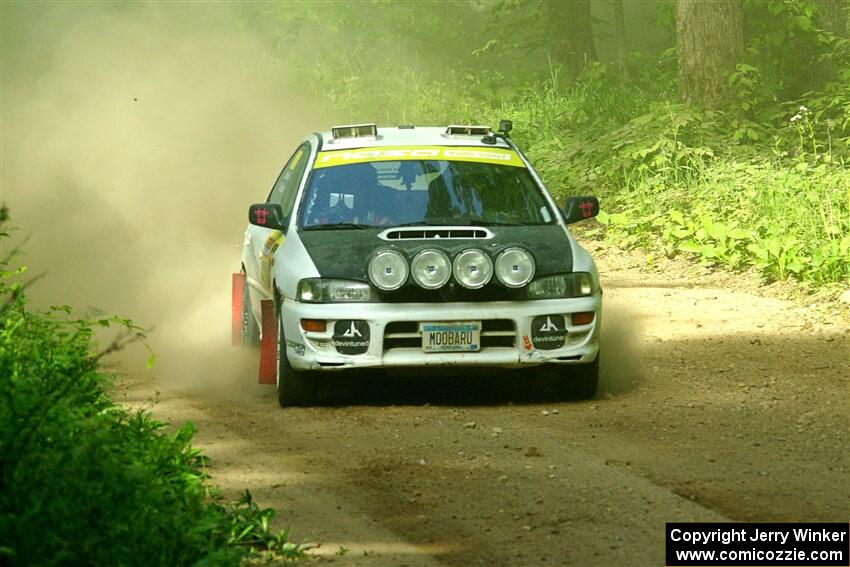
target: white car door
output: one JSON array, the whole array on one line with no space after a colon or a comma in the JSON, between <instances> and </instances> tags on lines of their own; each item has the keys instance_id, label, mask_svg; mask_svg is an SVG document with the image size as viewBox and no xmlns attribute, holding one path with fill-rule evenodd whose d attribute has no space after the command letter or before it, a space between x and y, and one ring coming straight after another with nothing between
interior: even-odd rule
<instances>
[{"instance_id":1,"label":"white car door","mask_svg":"<svg viewBox=\"0 0 850 567\"><path fill-rule=\"evenodd\" d=\"M275 253L285 238L284 232L251 224L246 231L246 274L249 280L252 307L259 322L260 319L260 300L273 298L272 279ZM284 214L283 225L287 226L293 210L296 195L309 160L310 150L310 143L304 143L297 149L284 167L267 199L267 203L280 205Z\"/></svg>"}]
</instances>

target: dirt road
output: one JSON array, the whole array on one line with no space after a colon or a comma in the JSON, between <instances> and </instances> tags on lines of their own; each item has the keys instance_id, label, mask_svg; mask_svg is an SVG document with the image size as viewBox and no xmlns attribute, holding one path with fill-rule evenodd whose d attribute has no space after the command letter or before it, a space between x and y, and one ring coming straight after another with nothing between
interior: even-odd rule
<instances>
[{"instance_id":1,"label":"dirt road","mask_svg":"<svg viewBox=\"0 0 850 567\"><path fill-rule=\"evenodd\" d=\"M262 505L278 509L280 527L291 526L294 540L319 543L314 561L345 565L663 565L663 529L666 521L848 521L850 440L848 436L848 366L850 343L846 321L786 301L729 289L717 280L641 271L630 265L630 256L598 251L605 292L603 380L598 400L568 403L556 399L550 385L523 373L480 373L473 376L355 377L330 381L323 389L325 406L307 409L278 409L273 387L256 385L254 358L195 378L193 387L176 387L139 374L124 379L115 397L135 407L151 407L158 417L177 422L193 420L198 428L197 443L212 459L212 479L232 498L248 487ZM222 356L237 358L241 355L222 347Z\"/></svg>"}]
</instances>

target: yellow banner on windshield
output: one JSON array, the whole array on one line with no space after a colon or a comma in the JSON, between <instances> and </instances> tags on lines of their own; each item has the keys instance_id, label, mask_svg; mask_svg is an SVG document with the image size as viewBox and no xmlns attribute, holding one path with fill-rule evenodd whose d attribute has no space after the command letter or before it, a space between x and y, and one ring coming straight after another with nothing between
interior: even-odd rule
<instances>
[{"instance_id":1,"label":"yellow banner on windshield","mask_svg":"<svg viewBox=\"0 0 850 567\"><path fill-rule=\"evenodd\" d=\"M323 168L357 163L404 160L446 160L496 164L517 167L526 167L514 150L499 148L464 147L438 146L411 146L409 147L383 147L365 148L353 150L344 150L324 151L317 154L314 168Z\"/></svg>"}]
</instances>

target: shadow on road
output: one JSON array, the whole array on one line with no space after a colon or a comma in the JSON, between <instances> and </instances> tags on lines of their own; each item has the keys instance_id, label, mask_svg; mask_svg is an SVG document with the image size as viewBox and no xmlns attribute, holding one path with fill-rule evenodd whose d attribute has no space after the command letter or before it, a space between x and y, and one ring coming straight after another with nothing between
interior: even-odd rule
<instances>
[{"instance_id":1,"label":"shadow on road","mask_svg":"<svg viewBox=\"0 0 850 567\"><path fill-rule=\"evenodd\" d=\"M317 400L324 405L420 405L424 404L445 405L489 405L511 403L531 403L560 400L557 377L537 369L530 368L516 370L484 369L447 371L443 369L421 369L391 372L375 371L363 371L336 374L321 378Z\"/></svg>"}]
</instances>

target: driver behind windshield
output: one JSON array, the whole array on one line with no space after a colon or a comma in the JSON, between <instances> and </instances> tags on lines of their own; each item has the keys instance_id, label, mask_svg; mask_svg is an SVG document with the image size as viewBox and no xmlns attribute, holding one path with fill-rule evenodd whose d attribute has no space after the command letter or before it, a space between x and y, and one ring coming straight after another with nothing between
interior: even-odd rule
<instances>
[{"instance_id":1,"label":"driver behind windshield","mask_svg":"<svg viewBox=\"0 0 850 567\"><path fill-rule=\"evenodd\" d=\"M369 163L362 163L329 168L316 172L314 203L309 207L305 225L349 223L364 224L376 226L386 225L394 223L391 217L394 190L379 183L376 170Z\"/></svg>"}]
</instances>

